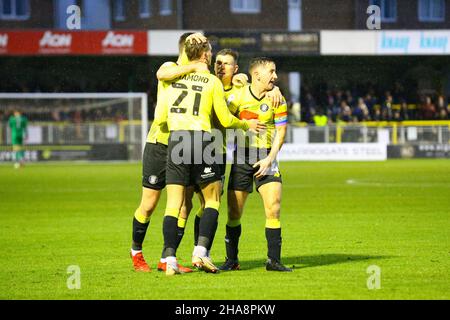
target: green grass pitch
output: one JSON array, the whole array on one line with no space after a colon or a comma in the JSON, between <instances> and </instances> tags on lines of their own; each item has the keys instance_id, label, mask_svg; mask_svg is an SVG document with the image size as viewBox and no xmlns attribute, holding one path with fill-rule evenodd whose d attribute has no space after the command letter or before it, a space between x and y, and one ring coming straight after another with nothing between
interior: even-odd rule
<instances>
[{"instance_id":1,"label":"green grass pitch","mask_svg":"<svg viewBox=\"0 0 450 320\"><path fill-rule=\"evenodd\" d=\"M284 264L296 267L293 273L265 272L266 244L264 232L265 221L262 203L257 192L249 197L242 221L243 230L240 247L241 271L213 275L199 272L169 278L155 270L162 247L162 215L165 204L165 191L153 217L144 244L144 255L154 270L149 274L134 273L129 255L132 217L140 198L141 164L75 163L30 164L23 169L14 170L10 164L0 166L0 299L274 299L450 299L450 160L390 160L385 162L361 163L309 162L281 163L284 185L281 217L283 241L282 255ZM219 225L211 256L218 265L225 257L224 240L226 201L220 208ZM193 217L188 222L185 236L178 253L184 264L189 264L193 241ZM70 265L78 265L81 271L81 289L68 289L67 281L71 274L67 270ZM367 282L371 274L366 271L373 264L381 269L379 289L368 289Z\"/></svg>"}]
</instances>

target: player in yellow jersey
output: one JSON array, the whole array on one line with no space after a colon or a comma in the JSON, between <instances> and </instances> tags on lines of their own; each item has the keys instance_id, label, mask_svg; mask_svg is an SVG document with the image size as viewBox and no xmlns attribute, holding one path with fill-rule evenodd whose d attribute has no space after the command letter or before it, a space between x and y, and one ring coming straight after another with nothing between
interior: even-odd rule
<instances>
[{"instance_id":1,"label":"player in yellow jersey","mask_svg":"<svg viewBox=\"0 0 450 320\"><path fill-rule=\"evenodd\" d=\"M230 100L234 97L237 87L233 85L232 81L236 81L240 87L246 82L248 78L245 74L236 74L239 68L237 64L238 58L238 53L230 49L225 49L220 51L217 55L214 68L216 76L220 79L224 87L226 101L228 106ZM177 234L177 243L179 244L184 234L184 229L192 207L192 198L196 191L200 201L200 206L195 216L194 229L194 246L197 246L198 242L200 220L202 216L205 202L201 193L197 186L187 186L185 194L185 200L178 219ZM214 112L213 114L213 128L221 131L213 131L218 134L217 139L223 143L223 147L217 150L220 155L218 158L222 158L222 162L218 165L221 177L221 194L223 190L225 178L226 160L226 135L225 128L221 124ZM182 66L173 66L170 71L162 75L164 80L173 80L172 75L182 71ZM213 240L211 238L210 245L207 249L207 257L209 254Z\"/></svg>"},{"instance_id":2,"label":"player in yellow jersey","mask_svg":"<svg viewBox=\"0 0 450 320\"><path fill-rule=\"evenodd\" d=\"M225 97L230 112L234 113L237 111L232 102L238 98L242 91L241 88L247 84L248 77L242 73L237 73L239 69L238 63L239 55L237 51L230 49L223 49L217 53L214 66L215 75L220 79L224 87ZM227 159L227 130L219 122L215 113L213 116L213 125L215 129L216 138L222 142L222 146L219 150L220 156L223 160L219 166L221 175L221 194L222 196L225 180L226 165ZM275 87L274 89L267 93L267 98L276 106L278 106L283 98L278 87ZM194 244L197 245L199 232L199 224L203 210L199 210L196 215L194 225ZM186 192L186 202L187 204L192 197L192 193ZM207 253L208 257L211 249L210 245ZM200 203L203 205L204 201ZM182 218L187 219L187 217Z\"/></svg>"},{"instance_id":3,"label":"player in yellow jersey","mask_svg":"<svg viewBox=\"0 0 450 320\"><path fill-rule=\"evenodd\" d=\"M165 215L163 223L164 247L167 265L166 275L172 275L180 272L176 259L176 238L178 216L185 197L185 188L193 183L197 184L200 188L205 201L205 208L200 223L198 244L194 250L193 259L198 267L205 271L214 273L219 271L207 255L207 248L216 230L219 206L220 188L220 170L214 148L209 147L213 144L213 138L211 134L211 125L213 111L224 127L246 130L250 129L257 130L263 128L257 120L240 120L232 115L227 108L222 84L219 79L208 72L193 72L178 78L164 92L166 106L157 110L163 112L157 116L161 126L167 125L170 132L168 148L168 158L166 172L167 194L167 202ZM210 43L197 43L185 42L185 51L188 58L191 62L203 61L210 65L212 56Z\"/></svg>"},{"instance_id":4,"label":"player in yellow jersey","mask_svg":"<svg viewBox=\"0 0 450 320\"><path fill-rule=\"evenodd\" d=\"M214 66L214 70L216 75L221 81L224 87L226 101L228 106L232 107L231 102L239 96L241 87L247 84L248 76L242 73L237 74L239 68L238 63L239 55L237 51L230 49L223 49L217 53ZM192 201L194 190L199 191L193 186L186 187L185 201L179 215L177 229L177 245L181 242L188 217L193 206ZM221 189L222 195L225 180L226 158L227 147L226 142L226 129L221 126L216 116L213 114L213 125L216 130L212 133L217 133L216 139L222 142L222 148L217 151L221 154L222 162L219 166L222 180ZM200 220L203 213L204 205L204 200L201 192L197 192L200 202L200 207L195 215L194 230L194 245L198 245L199 228ZM275 107L278 107L283 98L278 87L276 87L265 95L269 98ZM175 73L180 72L185 66L173 66L164 75L160 74L163 78L158 80L172 80ZM213 239L210 240L210 245L207 249L207 256L209 256ZM158 270L163 270L163 268L158 267ZM233 108L233 113L237 110Z\"/></svg>"},{"instance_id":5,"label":"player in yellow jersey","mask_svg":"<svg viewBox=\"0 0 450 320\"><path fill-rule=\"evenodd\" d=\"M202 66L198 66L199 63L195 64L183 64L167 63L157 71L157 77L160 82L160 86L164 86L170 81L193 70L192 65L196 65L195 70L201 70ZM183 238L188 216L193 206L192 203L192 197L195 191L199 191L193 186L186 187L186 194L185 201L180 211L177 228L177 248ZM233 78L233 76L238 69L237 62L237 52L234 52L235 56L235 62L225 62L221 69L225 67L226 71L229 75L221 78L222 81L227 87L225 94L227 99L234 90L230 90L233 86L230 80L236 81L241 87L248 79L245 74L240 74ZM204 200L202 194L199 192L200 207L196 215L194 231L195 235L194 245L197 245L200 219L204 208ZM163 251L158 267L157 267L159 271L166 271L166 266L165 255ZM225 159L224 163L220 165L222 176L222 190L225 177ZM206 41L206 38L202 37L198 34L196 34L195 40L201 42ZM226 59L227 53L222 49L222 55L218 55ZM215 126L219 124L216 116L213 121ZM207 65L203 63L200 63L206 71ZM153 125L151 129L157 131L157 126ZM164 133L166 141L168 134ZM231 67L234 72L229 73ZM209 252L210 248L208 248L208 256ZM226 155L224 152L224 158Z\"/></svg>"},{"instance_id":6,"label":"player in yellow jersey","mask_svg":"<svg viewBox=\"0 0 450 320\"><path fill-rule=\"evenodd\" d=\"M214 65L214 69L215 75L219 78L222 83L224 90L225 99L228 107L230 106L230 102L235 98L237 91L237 87L233 85L233 79L242 79L243 74L237 74L239 68L238 63L239 53L230 49L223 49L217 53ZM214 112L212 120L214 137L221 146L217 151L219 154L218 158L221 158L222 162L218 165L221 178L221 188L220 197L223 193L225 178L227 155L227 143L226 128L223 127L218 119L216 114ZM197 212L195 216L194 227L194 245L197 246L198 242L200 221L203 213L204 201L202 201L201 193L199 193L201 208ZM186 194L186 202L187 204L192 197L192 188L188 188L188 192ZM207 256L210 256L211 247L214 239L212 238L207 249Z\"/></svg>"},{"instance_id":7,"label":"player in yellow jersey","mask_svg":"<svg viewBox=\"0 0 450 320\"><path fill-rule=\"evenodd\" d=\"M148 134L147 141L144 151L143 158L143 164L142 193L140 205L136 210L133 218L132 233L132 243L131 254L134 268L136 271L149 272L151 271L142 254L142 246L150 220L150 218L158 203L162 189L166 186L165 177L168 139L169 133L167 128L162 128L154 122ZM184 53L184 45L185 41L206 41L202 34L184 33L179 40L180 53L177 62L167 62L162 65L156 74L169 74L176 77L171 67L184 64L178 71L180 75L189 72L207 69L204 64L192 64L186 65L187 59ZM159 99L167 84L160 81L158 85L157 109L160 103ZM180 270L184 272L189 272L193 270L180 266Z\"/></svg>"},{"instance_id":8,"label":"player in yellow jersey","mask_svg":"<svg viewBox=\"0 0 450 320\"><path fill-rule=\"evenodd\" d=\"M226 227L226 236L225 240L227 256L225 263L221 266L219 270L239 270L238 251L238 244L241 233L241 225L240 221L247 197L253 190L253 182L260 194L264 205L266 220L266 227L265 232L268 245L268 258L266 264L266 271L293 271L281 264L281 228L280 219L282 180L277 161L277 155L283 144L285 139L287 124L287 107L285 99L279 107L274 107L266 95L268 91L272 90L277 79L276 66L273 60L263 57L250 60L249 72L251 76L251 84L243 87L240 96L231 102L241 119L258 119L268 127L262 135L246 137L238 136L236 149L228 186L228 221Z\"/></svg>"}]
</instances>

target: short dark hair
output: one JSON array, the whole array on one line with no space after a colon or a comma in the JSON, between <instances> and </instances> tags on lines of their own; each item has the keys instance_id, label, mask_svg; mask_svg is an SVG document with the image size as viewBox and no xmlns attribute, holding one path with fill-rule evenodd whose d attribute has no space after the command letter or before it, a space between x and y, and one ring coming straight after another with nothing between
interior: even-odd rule
<instances>
[{"instance_id":1,"label":"short dark hair","mask_svg":"<svg viewBox=\"0 0 450 320\"><path fill-rule=\"evenodd\" d=\"M206 52L210 50L210 42L208 41L199 43L195 42L196 43L192 42L192 43L188 41L189 42L185 42L184 47L186 55L189 60L190 61L195 60L200 58L204 52Z\"/></svg>"},{"instance_id":2,"label":"short dark hair","mask_svg":"<svg viewBox=\"0 0 450 320\"><path fill-rule=\"evenodd\" d=\"M266 57L255 57L257 58L252 58L249 63L249 72L250 74L253 70L255 68L261 65L265 65L270 63L274 63L275 65L275 61L273 59Z\"/></svg>"},{"instance_id":3,"label":"short dark hair","mask_svg":"<svg viewBox=\"0 0 450 320\"><path fill-rule=\"evenodd\" d=\"M240 54L236 51L235 50L226 48L219 51L216 55L216 56L223 55L221 56L229 55L233 57L235 61L236 65L238 63L239 55Z\"/></svg>"},{"instance_id":4,"label":"short dark hair","mask_svg":"<svg viewBox=\"0 0 450 320\"><path fill-rule=\"evenodd\" d=\"M184 33L180 36L178 44L179 46L180 52L183 47L187 38L191 35L195 33L191 32L187 32L185 33Z\"/></svg>"}]
</instances>

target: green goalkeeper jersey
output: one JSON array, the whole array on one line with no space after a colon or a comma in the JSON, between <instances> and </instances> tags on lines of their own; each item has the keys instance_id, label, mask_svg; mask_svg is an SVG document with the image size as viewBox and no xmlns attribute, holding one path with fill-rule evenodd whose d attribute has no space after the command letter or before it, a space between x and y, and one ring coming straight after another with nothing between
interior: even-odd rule
<instances>
[{"instance_id":1,"label":"green goalkeeper jersey","mask_svg":"<svg viewBox=\"0 0 450 320\"><path fill-rule=\"evenodd\" d=\"M9 117L9 121L8 121L11 132L12 140L21 139L26 135L26 133L28 121L26 117L22 115L17 116L13 115Z\"/></svg>"}]
</instances>

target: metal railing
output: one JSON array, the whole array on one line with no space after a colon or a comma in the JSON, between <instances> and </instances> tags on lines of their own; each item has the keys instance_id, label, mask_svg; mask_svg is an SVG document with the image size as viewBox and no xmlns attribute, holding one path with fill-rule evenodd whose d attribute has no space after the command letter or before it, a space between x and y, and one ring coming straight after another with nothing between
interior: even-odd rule
<instances>
[{"instance_id":1,"label":"metal railing","mask_svg":"<svg viewBox=\"0 0 450 320\"><path fill-rule=\"evenodd\" d=\"M385 142L392 145L401 144L431 143L450 144L450 121L409 121L407 122L371 122L352 124L344 123L334 124L322 127L299 123L289 124L286 143L368 143ZM143 137L141 121L137 120L131 121L126 120L117 122L96 122L86 123L52 122L29 122L29 128L30 136L27 144L44 145L80 145L122 143L132 146L141 146ZM6 122L2 122L0 126L0 145L6 146L10 144L10 131Z\"/></svg>"},{"instance_id":2,"label":"metal railing","mask_svg":"<svg viewBox=\"0 0 450 320\"><path fill-rule=\"evenodd\" d=\"M403 144L435 143L440 144L446 144L450 143L450 121L407 121L403 122L376 122L354 123L341 123L324 126L317 126L301 123L291 124L288 131L287 142L296 143L368 143L385 142L392 145Z\"/></svg>"},{"instance_id":3,"label":"metal railing","mask_svg":"<svg viewBox=\"0 0 450 320\"><path fill-rule=\"evenodd\" d=\"M28 124L29 140L29 144L93 144L116 143L122 143L139 144L142 140L141 132L142 128L140 121L122 121L120 122L98 122L75 124L77 123L55 122L31 122ZM0 123L0 145L6 145L10 143L10 131L6 123Z\"/></svg>"}]
</instances>

